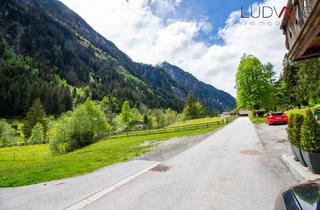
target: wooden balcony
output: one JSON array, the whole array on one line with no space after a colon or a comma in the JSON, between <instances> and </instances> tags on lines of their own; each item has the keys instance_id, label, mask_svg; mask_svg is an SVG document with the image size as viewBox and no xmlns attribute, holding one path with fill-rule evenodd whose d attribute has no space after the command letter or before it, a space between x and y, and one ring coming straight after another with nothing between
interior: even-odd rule
<instances>
[{"instance_id":1,"label":"wooden balcony","mask_svg":"<svg viewBox=\"0 0 320 210\"><path fill-rule=\"evenodd\" d=\"M281 28L283 32L286 37L286 47L288 50L287 59L293 61L301 60L320 56L320 0L289 0L287 6L289 12L286 12L283 19L281 24Z\"/></svg>"}]
</instances>

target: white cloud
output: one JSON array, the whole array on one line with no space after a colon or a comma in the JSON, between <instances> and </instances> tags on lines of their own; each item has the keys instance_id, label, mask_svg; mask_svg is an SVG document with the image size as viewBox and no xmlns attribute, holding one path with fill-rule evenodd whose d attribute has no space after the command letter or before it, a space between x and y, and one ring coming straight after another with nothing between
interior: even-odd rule
<instances>
[{"instance_id":1,"label":"white cloud","mask_svg":"<svg viewBox=\"0 0 320 210\"><path fill-rule=\"evenodd\" d=\"M179 5L180 5L181 1L182 0L150 0L149 3L149 5L155 10L153 10L156 15L163 16L167 15L174 12Z\"/></svg>"},{"instance_id":2,"label":"white cloud","mask_svg":"<svg viewBox=\"0 0 320 210\"><path fill-rule=\"evenodd\" d=\"M278 25L276 23L280 21L275 15L269 19L261 19L263 18L254 19L250 18L246 19L240 19L240 11L235 11L231 13L224 28L220 29L218 36L225 42L219 46L218 44L209 46L207 43L193 39L201 32L209 33L213 27L202 17L193 20L165 19L167 14L174 12L181 3L182 0L110 0L106 1L96 0L60 0L80 15L96 30L114 43L134 60L140 62L155 64L163 61L167 61L180 67L190 72L203 81L213 85L235 95L234 84L235 73L239 62L244 53L255 55L264 62L270 62L275 65L275 70L280 73L282 60L285 51L284 46L284 39ZM287 0L266 0L263 5L275 6L279 11L285 4ZM257 25L262 22L272 24L263 26ZM254 8L257 10L259 4L254 4ZM255 22L255 26L249 24Z\"/></svg>"}]
</instances>

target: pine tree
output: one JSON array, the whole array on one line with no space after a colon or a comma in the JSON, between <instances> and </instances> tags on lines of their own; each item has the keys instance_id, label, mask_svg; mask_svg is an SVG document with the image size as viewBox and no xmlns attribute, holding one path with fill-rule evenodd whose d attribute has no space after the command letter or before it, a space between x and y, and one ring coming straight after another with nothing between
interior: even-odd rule
<instances>
[{"instance_id":1,"label":"pine tree","mask_svg":"<svg viewBox=\"0 0 320 210\"><path fill-rule=\"evenodd\" d=\"M64 108L63 112L65 112L71 110L72 110L73 104L73 103L70 90L68 89L70 88L65 88L62 92L62 97L60 103L63 104Z\"/></svg>"},{"instance_id":2,"label":"pine tree","mask_svg":"<svg viewBox=\"0 0 320 210\"><path fill-rule=\"evenodd\" d=\"M185 119L187 120L199 118L203 117L205 114L205 109L202 103L201 102L194 99L192 94L193 93L189 92L186 98L186 100L183 112L184 116Z\"/></svg>"},{"instance_id":3,"label":"pine tree","mask_svg":"<svg viewBox=\"0 0 320 210\"><path fill-rule=\"evenodd\" d=\"M189 92L186 98L185 104L183 112L184 113L184 117L186 120L193 119L195 115L195 102L193 98L192 92Z\"/></svg>"},{"instance_id":4,"label":"pine tree","mask_svg":"<svg viewBox=\"0 0 320 210\"><path fill-rule=\"evenodd\" d=\"M36 99L33 103L30 109L27 114L24 125L23 130L25 137L28 138L31 136L31 132L33 127L38 123L41 123L44 129L45 132L46 130L46 123L45 119L46 115L45 111L41 103L40 99Z\"/></svg>"},{"instance_id":5,"label":"pine tree","mask_svg":"<svg viewBox=\"0 0 320 210\"><path fill-rule=\"evenodd\" d=\"M4 44L2 40L0 38L0 57L2 57L5 51L5 49L6 49Z\"/></svg>"},{"instance_id":6,"label":"pine tree","mask_svg":"<svg viewBox=\"0 0 320 210\"><path fill-rule=\"evenodd\" d=\"M60 98L59 95L59 90L58 88L54 88L51 93L51 106L50 113L55 115L59 114L59 108L60 110L59 104L60 100L58 99Z\"/></svg>"},{"instance_id":7,"label":"pine tree","mask_svg":"<svg viewBox=\"0 0 320 210\"><path fill-rule=\"evenodd\" d=\"M152 122L149 116L148 112L146 112L143 116L143 122L146 129L149 129L151 126Z\"/></svg>"}]
</instances>

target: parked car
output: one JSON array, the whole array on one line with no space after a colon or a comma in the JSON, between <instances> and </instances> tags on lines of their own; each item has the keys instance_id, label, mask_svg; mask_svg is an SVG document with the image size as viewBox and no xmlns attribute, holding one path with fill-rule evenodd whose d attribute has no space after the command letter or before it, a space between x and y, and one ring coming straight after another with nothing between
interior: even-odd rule
<instances>
[{"instance_id":1,"label":"parked car","mask_svg":"<svg viewBox=\"0 0 320 210\"><path fill-rule=\"evenodd\" d=\"M281 192L278 197L275 204L274 209L275 210L319 210L320 208L320 181L319 180L296 185L288 188L282 191Z\"/></svg>"},{"instance_id":2,"label":"parked car","mask_svg":"<svg viewBox=\"0 0 320 210\"><path fill-rule=\"evenodd\" d=\"M285 114L281 112L277 112L275 113L269 113L266 117L266 123L270 125L277 124L287 124L288 122L288 116Z\"/></svg>"},{"instance_id":3,"label":"parked car","mask_svg":"<svg viewBox=\"0 0 320 210\"><path fill-rule=\"evenodd\" d=\"M319 121L320 121L320 108L315 109L315 112L314 112L316 120Z\"/></svg>"}]
</instances>

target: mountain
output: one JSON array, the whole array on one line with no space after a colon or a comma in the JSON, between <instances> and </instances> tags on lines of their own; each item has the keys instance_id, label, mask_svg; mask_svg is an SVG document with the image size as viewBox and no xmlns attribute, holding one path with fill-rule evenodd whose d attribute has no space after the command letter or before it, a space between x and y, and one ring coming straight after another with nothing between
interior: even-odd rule
<instances>
[{"instance_id":1,"label":"mountain","mask_svg":"<svg viewBox=\"0 0 320 210\"><path fill-rule=\"evenodd\" d=\"M145 104L151 107L170 107L181 111L185 97L190 89L208 107L220 110L231 110L235 104L233 97L197 80L191 75L181 73L181 69L174 67L172 71L176 69L176 73L169 71L166 65L154 66L134 62L111 42L92 29L83 19L59 1L55 0L1 0L0 5L0 41L6 47L12 49L16 55L35 60L34 65L41 67L36 86L29 75L26 83L34 88L25 87L26 90L31 88L31 92L12 91L20 97L27 95L42 97L42 86L54 87L51 77L58 78L56 82L62 84L58 80L65 80L68 85L80 88L91 98L100 100L106 95L115 97L122 101L127 99L134 105ZM6 81L6 88L3 84L2 93L7 97L0 100L11 100L17 96L10 92L9 79L16 81L18 87L24 79L17 73L1 82ZM13 102L19 107L20 100ZM184 78L177 78L178 73ZM180 81L189 81L183 83Z\"/></svg>"},{"instance_id":2,"label":"mountain","mask_svg":"<svg viewBox=\"0 0 320 210\"><path fill-rule=\"evenodd\" d=\"M212 86L200 81L191 74L184 71L180 68L176 66L170 64L164 61L160 66L160 68L164 69L168 75L170 75L175 81L186 89L192 92L194 96L202 101L205 106L211 108L219 110L229 110L233 109L235 105L235 101L233 97L229 94L223 91L219 90Z\"/></svg>"}]
</instances>

